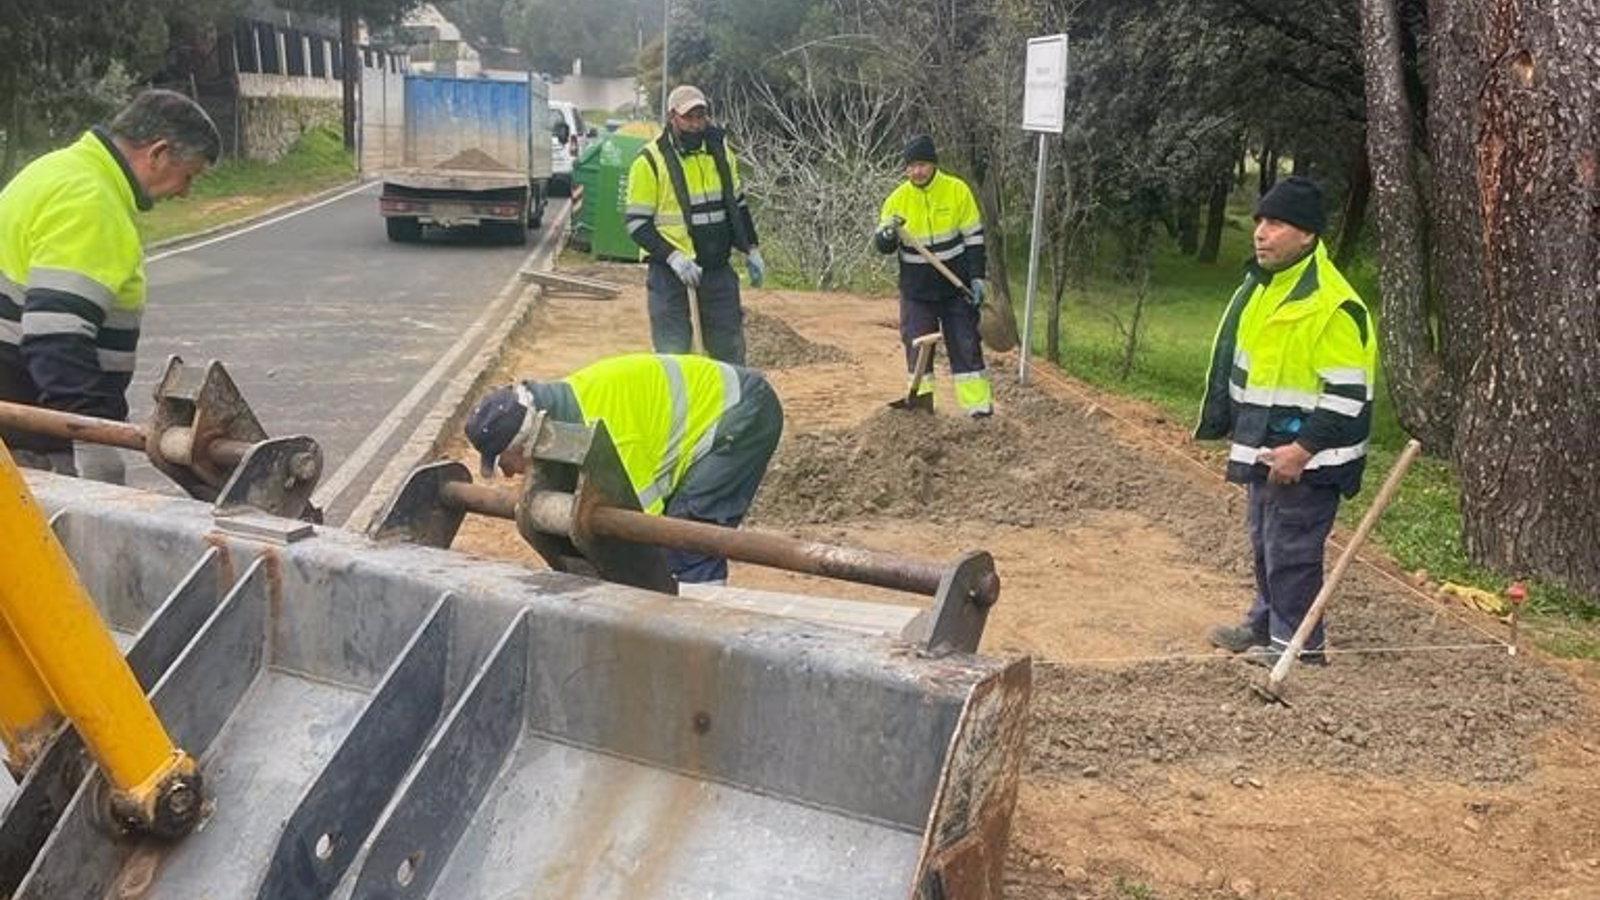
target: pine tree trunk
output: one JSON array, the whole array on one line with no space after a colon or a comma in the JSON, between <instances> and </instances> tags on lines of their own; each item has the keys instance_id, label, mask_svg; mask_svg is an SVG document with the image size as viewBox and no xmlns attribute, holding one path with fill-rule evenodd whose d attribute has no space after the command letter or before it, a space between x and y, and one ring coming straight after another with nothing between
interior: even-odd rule
<instances>
[{"instance_id":1,"label":"pine tree trunk","mask_svg":"<svg viewBox=\"0 0 1600 900\"><path fill-rule=\"evenodd\" d=\"M1176 236L1179 249L1182 254L1189 256L1195 255L1199 248L1199 236L1201 207L1197 197L1185 196L1178 205L1176 212Z\"/></svg>"},{"instance_id":2,"label":"pine tree trunk","mask_svg":"<svg viewBox=\"0 0 1600 900\"><path fill-rule=\"evenodd\" d=\"M1484 322L1479 359L1467 378L1455 454L1463 492L1463 530L1471 558L1511 573L1533 573L1558 580L1600 598L1600 453L1600 252L1600 55L1600 11L1593 0L1563 4L1530 4L1512 0L1482 0L1479 27L1476 160L1478 195L1483 202L1480 238L1486 250L1482 270Z\"/></svg>"},{"instance_id":3,"label":"pine tree trunk","mask_svg":"<svg viewBox=\"0 0 1600 900\"><path fill-rule=\"evenodd\" d=\"M1343 269L1351 262L1358 247L1364 224L1372 186L1372 177L1369 159L1365 153L1359 153L1350 175L1348 192L1340 219L1340 228L1334 260L1336 266Z\"/></svg>"},{"instance_id":4,"label":"pine tree trunk","mask_svg":"<svg viewBox=\"0 0 1600 900\"><path fill-rule=\"evenodd\" d=\"M339 13L343 61L342 82L342 111L344 148L353 153L357 148L357 127L358 91L363 72L363 62L356 41L356 14L348 4L342 4Z\"/></svg>"},{"instance_id":5,"label":"pine tree trunk","mask_svg":"<svg viewBox=\"0 0 1600 900\"><path fill-rule=\"evenodd\" d=\"M1415 147L1411 104L1404 89L1398 18L1394 0L1362 0L1363 37L1368 125L1367 138L1380 241L1379 256L1383 306L1379 320L1381 360L1401 424L1433 453L1446 453L1453 440L1455 402L1446 375L1434 347L1429 308L1430 281L1421 197L1414 166Z\"/></svg>"},{"instance_id":6,"label":"pine tree trunk","mask_svg":"<svg viewBox=\"0 0 1600 900\"><path fill-rule=\"evenodd\" d=\"M1269 142L1263 146L1260 158L1261 166L1258 179L1258 195L1265 195L1276 183L1278 172L1278 154Z\"/></svg>"},{"instance_id":7,"label":"pine tree trunk","mask_svg":"<svg viewBox=\"0 0 1600 900\"><path fill-rule=\"evenodd\" d=\"M1207 264L1215 263L1218 258L1223 230L1226 224L1226 208L1232 185L1232 171L1221 174L1213 184L1208 199L1205 233L1197 257L1199 262Z\"/></svg>"}]
</instances>

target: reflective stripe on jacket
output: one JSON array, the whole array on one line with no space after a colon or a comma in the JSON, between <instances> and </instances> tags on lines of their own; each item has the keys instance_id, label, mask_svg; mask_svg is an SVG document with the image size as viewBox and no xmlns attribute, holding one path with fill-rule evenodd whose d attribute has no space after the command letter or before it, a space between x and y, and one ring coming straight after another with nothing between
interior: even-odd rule
<instances>
[{"instance_id":1,"label":"reflective stripe on jacket","mask_svg":"<svg viewBox=\"0 0 1600 900\"><path fill-rule=\"evenodd\" d=\"M983 221L976 200L966 182L940 169L925 187L918 187L908 180L901 183L885 200L880 211L879 228L886 226L895 215L904 220L904 231L943 262L969 286L973 280L985 278L986 262ZM900 293L907 299L929 301L960 296L959 292L925 259L909 246L879 245L880 253L898 252Z\"/></svg>"},{"instance_id":2,"label":"reflective stripe on jacket","mask_svg":"<svg viewBox=\"0 0 1600 900\"><path fill-rule=\"evenodd\" d=\"M712 449L719 420L742 399L738 368L700 356L632 354L606 359L579 370L563 380L572 388L586 426L603 419L644 511L658 515L690 467Z\"/></svg>"},{"instance_id":3,"label":"reflective stripe on jacket","mask_svg":"<svg viewBox=\"0 0 1600 900\"><path fill-rule=\"evenodd\" d=\"M739 171L737 156L718 134L707 134L701 148L683 153L665 135L644 145L632 163L627 177L625 219L630 235L655 260L662 263L675 248L705 267L714 268L727 263L732 249L746 250L757 242ZM672 177L673 165L680 166L690 208L687 221ZM725 192L716 152L720 151L733 186Z\"/></svg>"},{"instance_id":4,"label":"reflective stripe on jacket","mask_svg":"<svg viewBox=\"0 0 1600 900\"><path fill-rule=\"evenodd\" d=\"M47 154L27 166L0 193L0 398L119 420L127 416L125 392L132 375L146 293L142 243L132 218L136 209L149 205L106 134L95 130L66 148Z\"/></svg>"},{"instance_id":5,"label":"reflective stripe on jacket","mask_svg":"<svg viewBox=\"0 0 1600 900\"><path fill-rule=\"evenodd\" d=\"M1243 483L1266 480L1267 467L1255 461L1262 450L1297 441L1313 454L1302 477L1308 483L1335 486L1348 496L1359 491L1370 431L1377 361L1377 331L1365 304L1331 262L1321 241L1305 259L1278 273L1266 273L1253 266L1233 296L1216 335L1197 435L1201 439L1230 438L1228 480Z\"/></svg>"}]
</instances>

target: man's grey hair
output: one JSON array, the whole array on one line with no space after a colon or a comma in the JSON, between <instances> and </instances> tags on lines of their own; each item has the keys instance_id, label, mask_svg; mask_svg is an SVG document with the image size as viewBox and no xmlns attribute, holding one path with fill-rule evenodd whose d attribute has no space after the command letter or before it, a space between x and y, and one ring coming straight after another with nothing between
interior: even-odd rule
<instances>
[{"instance_id":1,"label":"man's grey hair","mask_svg":"<svg viewBox=\"0 0 1600 900\"><path fill-rule=\"evenodd\" d=\"M139 148L159 139L168 141L177 157L188 161L204 156L208 163L216 163L221 153L221 139L218 129L204 109L188 97L175 91L152 89L141 93L115 116L108 127L112 136Z\"/></svg>"}]
</instances>

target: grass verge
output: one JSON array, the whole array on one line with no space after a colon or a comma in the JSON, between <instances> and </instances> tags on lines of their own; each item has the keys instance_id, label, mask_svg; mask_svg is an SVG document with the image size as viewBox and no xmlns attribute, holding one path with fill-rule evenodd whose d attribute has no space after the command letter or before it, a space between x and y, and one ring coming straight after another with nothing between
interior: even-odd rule
<instances>
[{"instance_id":1,"label":"grass verge","mask_svg":"<svg viewBox=\"0 0 1600 900\"><path fill-rule=\"evenodd\" d=\"M1251 223L1247 213L1230 214L1218 265L1203 265L1181 254L1167 241L1156 254L1145 304L1141 337L1131 372L1123 379L1121 365L1136 295L1132 284L1108 278L1093 279L1082 289L1068 291L1063 302L1061 347L1057 366L1097 388L1150 401L1181 423L1195 420L1217 320L1242 275L1242 262L1249 257ZM1376 530L1374 540L1407 571L1427 570L1428 578L1500 592L1511 582L1510 576L1480 567L1469 560L1461 540L1459 486L1449 462L1426 456L1413 466ZM1564 657L1600 660L1600 607L1563 587L1534 580L1530 584L1527 630L1546 651ZM1399 424L1380 370L1366 486L1359 496L1341 506L1341 524L1352 528L1367 508L1408 437ZM1052 286L1042 275L1031 334L1034 353L1044 355ZM1344 273L1376 309L1378 294L1376 273L1369 261L1359 260ZM1013 297L1023 297L1026 258L1014 264ZM1026 247L1019 239L1010 245Z\"/></svg>"},{"instance_id":2,"label":"grass verge","mask_svg":"<svg viewBox=\"0 0 1600 900\"><path fill-rule=\"evenodd\" d=\"M340 131L325 127L308 132L280 159L271 163L249 160L225 160L197 179L188 197L164 201L136 219L146 244L246 218L286 202L321 191L352 179L356 173L352 156L343 147Z\"/></svg>"}]
</instances>

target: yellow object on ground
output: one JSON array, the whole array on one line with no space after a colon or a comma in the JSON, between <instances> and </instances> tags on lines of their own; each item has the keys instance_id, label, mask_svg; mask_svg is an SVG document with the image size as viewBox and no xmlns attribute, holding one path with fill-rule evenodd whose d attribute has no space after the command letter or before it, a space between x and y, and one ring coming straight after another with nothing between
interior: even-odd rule
<instances>
[{"instance_id":1,"label":"yellow object on ground","mask_svg":"<svg viewBox=\"0 0 1600 900\"><path fill-rule=\"evenodd\" d=\"M186 831L200 808L195 760L175 747L113 639L6 447L0 442L0 727L13 773L23 774L62 722L69 719L114 788L112 807L122 823L163 832Z\"/></svg>"},{"instance_id":2,"label":"yellow object on ground","mask_svg":"<svg viewBox=\"0 0 1600 900\"><path fill-rule=\"evenodd\" d=\"M1466 606L1491 615L1502 616L1509 614L1509 605L1504 597L1490 591L1445 581L1439 588L1440 593L1456 598Z\"/></svg>"}]
</instances>

